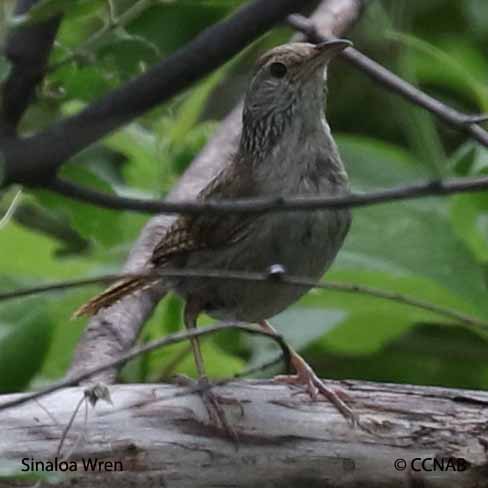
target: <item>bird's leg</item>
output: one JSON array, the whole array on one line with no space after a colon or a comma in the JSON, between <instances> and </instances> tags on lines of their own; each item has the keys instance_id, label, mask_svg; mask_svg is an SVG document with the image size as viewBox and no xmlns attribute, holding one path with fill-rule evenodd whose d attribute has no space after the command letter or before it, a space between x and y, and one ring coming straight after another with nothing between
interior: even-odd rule
<instances>
[{"instance_id":1,"label":"bird's leg","mask_svg":"<svg viewBox=\"0 0 488 488\"><path fill-rule=\"evenodd\" d=\"M225 412L219 402L219 397L210 390L210 384L205 369L203 358L201 351L199 337L191 337L190 340L195 363L198 375L198 383L202 385L201 396L208 413L210 421L217 428L220 424L234 440L237 440L237 435L234 430L229 424L226 417ZM190 331L196 329L197 323L197 318L200 312L200 307L197 301L188 299L184 311L184 321L186 328Z\"/></svg>"},{"instance_id":2,"label":"bird's leg","mask_svg":"<svg viewBox=\"0 0 488 488\"><path fill-rule=\"evenodd\" d=\"M195 330L197 325L196 323L198 315L200 310L196 302L189 300L187 301L184 311L184 321L186 328L190 331ZM191 337L190 340L195 363L198 374L200 379L207 380L203 359L202 353L201 353L199 337Z\"/></svg>"},{"instance_id":3,"label":"bird's leg","mask_svg":"<svg viewBox=\"0 0 488 488\"><path fill-rule=\"evenodd\" d=\"M358 422L357 417L350 407L349 408L340 396L348 396L343 392L337 391L327 386L325 382L318 377L313 370L299 354L290 347L290 360L291 364L295 369L296 375L281 375L274 378L275 381L283 382L288 384L303 385L310 396L313 400L317 400L319 395L326 397L335 407L354 427ZM258 323L264 329L275 334L277 333L268 321L264 320Z\"/></svg>"}]
</instances>

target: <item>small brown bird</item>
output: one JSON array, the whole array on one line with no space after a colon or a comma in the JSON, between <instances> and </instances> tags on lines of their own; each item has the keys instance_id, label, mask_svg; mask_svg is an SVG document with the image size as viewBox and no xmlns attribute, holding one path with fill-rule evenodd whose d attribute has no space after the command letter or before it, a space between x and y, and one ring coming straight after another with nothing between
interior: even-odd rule
<instances>
[{"instance_id":1,"label":"small brown bird","mask_svg":"<svg viewBox=\"0 0 488 488\"><path fill-rule=\"evenodd\" d=\"M337 39L315 45L307 43L291 43L274 48L259 59L246 94L243 113L243 126L238 151L216 177L198 195L199 200L227 200L239 198L281 196L335 196L349 192L348 178L324 115L327 63L341 51L351 45L349 41ZM169 228L153 251L150 266L157 271L167 268L256 272L267 271L272 265L279 264L291 275L305 276L317 282L333 261L350 227L351 216L345 208L280 213L180 216ZM199 314L203 311L216 318L257 323L269 331L274 331L267 319L279 313L295 302L306 292L305 288L282 283L240 281L227 279L178 277L164 280L164 285L181 295L186 301L184 321L187 328L194 329ZM319 394L328 398L344 416L354 422L354 414L333 389L318 378L301 356L292 350L290 359L297 375L280 377L283 381L303 385L314 400ZM154 278L127 278L115 284L80 308L74 315L92 315L116 302L125 296L154 285ZM192 345L197 369L201 378L206 378L198 338L192 338ZM204 400L211 416L215 421L215 399L208 393Z\"/></svg>"}]
</instances>

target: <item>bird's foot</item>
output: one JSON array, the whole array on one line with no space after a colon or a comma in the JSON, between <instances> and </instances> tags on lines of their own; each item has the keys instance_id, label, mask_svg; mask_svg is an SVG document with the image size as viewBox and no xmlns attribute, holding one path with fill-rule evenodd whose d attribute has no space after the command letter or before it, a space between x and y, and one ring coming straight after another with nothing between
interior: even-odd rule
<instances>
[{"instance_id":1,"label":"bird's foot","mask_svg":"<svg viewBox=\"0 0 488 488\"><path fill-rule=\"evenodd\" d=\"M212 391L212 385L206 376L202 376L196 381L184 375L177 375L175 379L176 383L182 386L188 386L195 390L200 396L208 414L210 425L218 429L223 429L226 434L237 444L239 440L238 434L229 422L225 411L222 405L237 404L241 412L241 417L244 413L242 405L237 399L220 396Z\"/></svg>"},{"instance_id":2,"label":"bird's foot","mask_svg":"<svg viewBox=\"0 0 488 488\"><path fill-rule=\"evenodd\" d=\"M351 399L344 390L330 388L324 381L317 377L314 371L305 361L302 357L295 353L291 357L291 362L297 373L293 375L282 375L276 376L273 380L278 382L295 385L303 386L313 401L318 401L320 396L326 397L353 427L360 424L357 416L350 407L343 401Z\"/></svg>"}]
</instances>

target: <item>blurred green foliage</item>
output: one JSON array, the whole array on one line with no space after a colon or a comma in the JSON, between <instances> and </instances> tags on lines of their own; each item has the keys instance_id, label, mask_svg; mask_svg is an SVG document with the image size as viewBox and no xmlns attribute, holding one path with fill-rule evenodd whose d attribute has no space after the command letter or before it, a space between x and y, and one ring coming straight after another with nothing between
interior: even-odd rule
<instances>
[{"instance_id":1,"label":"blurred green foliage","mask_svg":"<svg viewBox=\"0 0 488 488\"><path fill-rule=\"evenodd\" d=\"M351 378L477 388L488 388L487 331L451 324L430 312L363 295L315 290L273 321L289 341L305 354L323 377ZM487 320L488 195L477 193L444 198L435 198L357 209L348 242L326 278L399 292ZM22 132L33 132L82 107L140 72L194 37L202 29L227 15L242 2L113 0L111 15L104 0L42 0L31 16L9 20L9 1L1 6L2 37L8 25L33 22L66 8L65 17L50 61L51 69L22 123ZM331 67L327 113L356 191L367 191L439 176L472 176L488 173L488 150L467 139L466 135L439 124L435 117L388 92L340 60ZM91 147L63 167L63 174L72 180L115 194L163 197L212 134L217 118L227 112L239 97L256 54L290 36L286 29L278 29L201 83ZM373 0L351 36L357 47L405 78L460 110L476 113L488 110L488 25L486 0ZM147 217L133 213L109 211L74 202L44 191L24 191L19 206L29 204L38 209L34 226L14 215L0 227L0 287L5 289L118 271ZM85 321L69 322L70 313L95 291L93 287L0 304L0 393L46 383L64 374ZM276 346L264 339L228 332L204 340L204 353L211 376L228 376L264 361L276 354ZM188 344L178 344L134 361L123 370L126 381L160 381L177 372L194 373ZM144 330L141 341L149 341L180 328L181 301L171 295L162 302ZM15 194L14 189L1 195L0 210L3 216ZM9 64L0 56L0 81L9 75ZM57 233L46 222L57 222Z\"/></svg>"}]
</instances>

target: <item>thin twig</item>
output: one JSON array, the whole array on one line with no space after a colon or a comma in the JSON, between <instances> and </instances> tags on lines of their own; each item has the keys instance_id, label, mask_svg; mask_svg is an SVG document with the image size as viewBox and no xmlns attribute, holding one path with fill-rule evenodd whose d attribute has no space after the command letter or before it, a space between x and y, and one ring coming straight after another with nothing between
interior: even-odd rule
<instances>
[{"instance_id":1,"label":"thin twig","mask_svg":"<svg viewBox=\"0 0 488 488\"><path fill-rule=\"evenodd\" d=\"M62 434L56 453L57 457L61 456L62 448L73 423L83 403L87 404L89 402L84 394L80 399L75 408L67 424L64 428Z\"/></svg>"},{"instance_id":2,"label":"thin twig","mask_svg":"<svg viewBox=\"0 0 488 488\"><path fill-rule=\"evenodd\" d=\"M49 55L61 21L61 15L55 16L31 25L25 25L15 29L8 33L2 54L6 55L12 66L8 77L2 84L2 99L0 103L0 138L7 138L15 137L18 124L31 101L36 87L43 78L45 74ZM29 9L41 1L35 0L25 1L17 0L13 15L20 16L28 13Z\"/></svg>"},{"instance_id":3,"label":"thin twig","mask_svg":"<svg viewBox=\"0 0 488 488\"><path fill-rule=\"evenodd\" d=\"M47 209L38 204L35 204L28 201L21 201L17 200L16 205L5 202L5 204L0 203L0 213L4 213L4 217L0 221L0 230L11 221L23 227L35 232L43 234L58 241L61 246L55 251L56 255L80 254L88 250L91 244L89 240L84 238L62 218L55 215Z\"/></svg>"},{"instance_id":4,"label":"thin twig","mask_svg":"<svg viewBox=\"0 0 488 488\"><path fill-rule=\"evenodd\" d=\"M198 393L202 393L215 387L225 386L237 379L244 378L256 373L261 372L285 360L282 353L279 354L267 361L254 367L247 368L229 378L225 378L214 380L210 382L197 382L193 385L177 391L168 395L160 396L156 398L145 399L140 401L118 409L119 413L121 410L128 409L139 408L154 402L155 401L161 402L171 400Z\"/></svg>"},{"instance_id":5,"label":"thin twig","mask_svg":"<svg viewBox=\"0 0 488 488\"><path fill-rule=\"evenodd\" d=\"M288 15L312 2L308 0L255 0L243 5L233 14L208 28L183 47L149 68L145 72L93 102L80 112L55 123L40 133L20 139L10 138L2 146L4 172L0 187L4 187L14 183L36 184L49 178L70 158L98 140L172 97L220 66Z\"/></svg>"},{"instance_id":6,"label":"thin twig","mask_svg":"<svg viewBox=\"0 0 488 488\"><path fill-rule=\"evenodd\" d=\"M187 55L193 58L192 47L196 49L195 44L190 44L185 51L185 55L177 56L160 63L125 87L92 104L82 112L57 124L43 133L19 141L9 140L5 147L6 173L4 185L19 182L34 184L46 173L59 167L69 158L91 143L137 116L175 93L174 80L178 80L180 90L185 87L180 84L182 79L189 81L195 79L218 65L215 61L204 66L196 63L180 62ZM481 119L479 115L472 116L455 111L411 85L357 51L349 49L342 54L351 62L384 86L405 97L412 102L427 109L451 125L470 134L482 144L488 147L488 133L476 123ZM314 25L302 17L292 16L288 21L315 40L322 40L326 38L317 32ZM277 17L270 0L265 5L258 2L246 9L250 12L256 6L255 12L261 11L261 20L264 25L267 21L262 14L267 7L270 17ZM209 31L219 31L222 36L224 29L210 28ZM203 44L210 45L208 39L212 36L206 35ZM230 45L219 39L219 46ZM155 94L148 96L149 86ZM165 78L160 79L161 72L165 73ZM170 74L169 65L174 68ZM186 72L191 66L191 73ZM257 34L257 26L253 34Z\"/></svg>"},{"instance_id":7,"label":"thin twig","mask_svg":"<svg viewBox=\"0 0 488 488\"><path fill-rule=\"evenodd\" d=\"M97 401L101 399L112 405L109 390L105 385L95 384L93 387L86 389L74 410L67 425L63 429L62 435L56 452L56 456L61 458L66 461L70 459L73 453L78 447L81 441L86 435L88 420L88 408L90 404L93 408ZM83 403L85 407L84 414L83 429L76 440L66 454L62 454L62 448L77 415Z\"/></svg>"},{"instance_id":8,"label":"thin twig","mask_svg":"<svg viewBox=\"0 0 488 488\"><path fill-rule=\"evenodd\" d=\"M18 398L0 404L0 411L17 406L44 396L64 388L77 385L82 381L87 379L107 369L120 366L141 355L165 346L173 344L195 337L203 336L224 330L233 329L241 330L250 333L269 337L278 343L282 350L286 363L289 364L289 350L288 346L281 336L270 333L263 329L234 323L224 323L218 325L192 330L185 331L169 335L161 339L149 342L143 346L137 347L115 359L93 368L91 368L76 376L65 379L52 384L44 389L24 395Z\"/></svg>"},{"instance_id":9,"label":"thin twig","mask_svg":"<svg viewBox=\"0 0 488 488\"><path fill-rule=\"evenodd\" d=\"M244 378L256 373L261 372L280 363L281 362L286 362L282 352L280 353L269 360L254 367L247 368L229 378L224 378L210 382L201 382L189 387L184 390L175 392L169 395L157 397L157 401L165 401L180 397L186 396L191 394L203 392L217 386L224 386L232 382L237 379ZM138 407L149 403L154 400L148 400L137 404ZM133 403L130 408L134 407Z\"/></svg>"},{"instance_id":10,"label":"thin twig","mask_svg":"<svg viewBox=\"0 0 488 488\"><path fill-rule=\"evenodd\" d=\"M70 280L51 284L43 285L0 293L0 301L4 301L20 297L30 296L50 291L63 290L97 284L110 284L116 281L122 277L129 277L133 275L125 275L109 274L102 276L77 280Z\"/></svg>"},{"instance_id":11,"label":"thin twig","mask_svg":"<svg viewBox=\"0 0 488 488\"><path fill-rule=\"evenodd\" d=\"M14 197L8 207L6 211L0 220L0 230L6 225L7 225L14 213L17 207L20 202L20 199L22 195L22 189L19 189L16 193Z\"/></svg>"},{"instance_id":12,"label":"thin twig","mask_svg":"<svg viewBox=\"0 0 488 488\"><path fill-rule=\"evenodd\" d=\"M403 304L428 311L470 326L476 326L488 328L488 322L471 315L396 292L392 292L352 283L326 282L317 282L308 278L288 275L285 270L275 273L246 272L222 270L186 269L165 269L141 274L113 274L90 278L55 283L0 293L0 301L43 293L49 291L62 290L100 283L109 284L124 278L138 278L142 277L151 278L183 277L200 278L209 278L258 282L269 281L278 284L290 284L306 288L316 288L351 293L358 293ZM274 265L275 270L281 266Z\"/></svg>"},{"instance_id":13,"label":"thin twig","mask_svg":"<svg viewBox=\"0 0 488 488\"><path fill-rule=\"evenodd\" d=\"M211 201L180 201L176 202L129 198L99 192L58 178L49 183L47 188L72 199L78 200L106 208L122 210L130 210L147 213L182 213L191 215L212 214L243 214L273 212L282 212L323 209L357 208L390 202L479 191L488 189L488 177L453 178L444 180L436 180L416 183L408 185L400 185L386 189L362 194L354 193L337 196L266 197L243 199Z\"/></svg>"},{"instance_id":14,"label":"thin twig","mask_svg":"<svg viewBox=\"0 0 488 488\"><path fill-rule=\"evenodd\" d=\"M488 133L478 124L487 120L487 114L465 114L454 109L422 91L393 73L381 65L354 48L348 48L340 55L346 60L366 74L375 81L391 91L402 96L412 103L425 109L439 117L442 121L455 128L468 133L481 144L488 147ZM298 14L288 16L287 22L290 26L306 35L311 42L317 43L325 41L329 38L321 34L312 21Z\"/></svg>"},{"instance_id":15,"label":"thin twig","mask_svg":"<svg viewBox=\"0 0 488 488\"><path fill-rule=\"evenodd\" d=\"M37 400L35 400L35 402L42 411L50 418L54 425L56 425L59 427L61 427L61 425L51 412L46 407L42 405L42 403Z\"/></svg>"}]
</instances>

